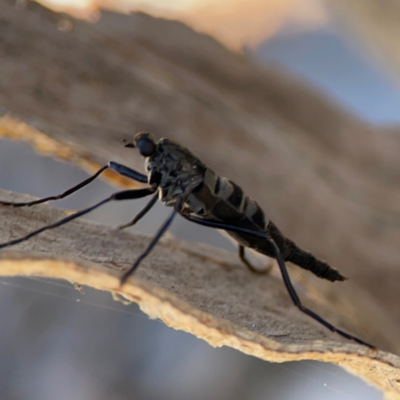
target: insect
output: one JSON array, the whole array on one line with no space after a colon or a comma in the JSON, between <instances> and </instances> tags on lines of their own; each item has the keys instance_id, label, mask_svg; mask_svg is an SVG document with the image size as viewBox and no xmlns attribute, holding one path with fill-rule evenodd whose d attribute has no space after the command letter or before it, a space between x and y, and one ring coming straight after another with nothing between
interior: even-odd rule
<instances>
[{"instance_id":1,"label":"insect","mask_svg":"<svg viewBox=\"0 0 400 400\"><path fill-rule=\"evenodd\" d=\"M172 211L151 240L147 247L131 267L122 276L120 282L122 286L138 267L143 259L148 255L171 224L177 213L194 223L214 228L226 230L238 243L238 253L241 260L252 272L261 274L267 272L254 268L245 255L245 247L251 248L262 254L276 258L286 288L295 306L300 310L333 332L358 343L373 348L370 344L337 328L309 309L302 304L292 284L284 262L289 261L313 273L319 277L333 282L346 280L341 274L326 263L317 259L311 254L297 247L295 243L283 235L272 221L268 220L257 203L246 195L240 187L226 178L219 176L202 162L189 150L177 143L165 138L156 143L151 133L137 133L132 143L127 143L125 147L137 148L139 152L145 159L146 175L120 164L111 161L100 169L92 176L61 194L27 202L0 202L0 205L18 207L32 206L53 200L58 200L68 196L91 182L107 169L111 169L124 176L149 185L144 188L120 191L90 207L70 215L52 224L45 226L22 237L0 245L0 249L20 243L46 230L53 229L90 212L109 202L135 199L151 196L150 200L131 222L119 228L125 228L135 224L151 209L158 199L167 206L172 207Z\"/></svg>"}]
</instances>

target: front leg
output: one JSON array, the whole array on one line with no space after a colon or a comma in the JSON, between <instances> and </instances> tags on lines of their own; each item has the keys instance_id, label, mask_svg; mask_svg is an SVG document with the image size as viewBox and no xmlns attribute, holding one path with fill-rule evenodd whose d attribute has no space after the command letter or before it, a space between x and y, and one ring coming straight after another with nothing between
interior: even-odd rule
<instances>
[{"instance_id":1,"label":"front leg","mask_svg":"<svg viewBox=\"0 0 400 400\"><path fill-rule=\"evenodd\" d=\"M20 207L31 206L44 203L48 201L59 200L64 198L68 196L82 188L90 183L94 180L103 172L107 169L111 169L122 175L142 183L147 183L147 177L143 174L121 164L116 163L111 161L107 164L101 168L94 174L85 180L71 188L60 194L43 198L29 202L10 202L0 201L0 205L7 206Z\"/></svg>"},{"instance_id":2,"label":"front leg","mask_svg":"<svg viewBox=\"0 0 400 400\"><path fill-rule=\"evenodd\" d=\"M0 249L15 245L25 241L47 230L53 229L57 227L61 226L94 210L109 202L114 201L130 200L142 198L150 195L154 193L156 189L148 188L128 190L117 192L113 194L107 198L92 206L83 210L74 213L52 224L44 226L37 230L29 233L23 237L4 243L0 243Z\"/></svg>"}]
</instances>

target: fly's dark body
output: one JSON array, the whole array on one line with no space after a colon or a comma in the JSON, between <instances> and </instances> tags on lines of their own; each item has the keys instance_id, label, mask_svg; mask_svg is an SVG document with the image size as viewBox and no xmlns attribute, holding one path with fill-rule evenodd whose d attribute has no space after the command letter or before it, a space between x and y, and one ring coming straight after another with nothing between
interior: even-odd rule
<instances>
[{"instance_id":1,"label":"fly's dark body","mask_svg":"<svg viewBox=\"0 0 400 400\"><path fill-rule=\"evenodd\" d=\"M90 183L108 168L137 181L149 184L147 188L117 192L91 207L71 215L53 224L41 228L19 239L0 244L0 249L20 243L46 230L58 227L95 209L108 202L141 198L152 195L151 199L144 209L138 213L132 221L121 228L133 225L147 213L158 199L174 210L162 225L149 244L130 269L125 272L121 279L123 285L131 274L136 270L140 263L150 252L171 224L176 213L197 224L225 230L238 242L239 257L251 271L259 273L268 272L255 269L245 257L245 247L251 248L265 255L276 258L285 285L292 300L299 310L308 315L329 329L348 339L372 348L369 344L335 327L302 304L290 280L284 261L290 261L302 268L309 270L319 277L332 281L345 279L339 272L307 252L302 250L280 232L273 222L267 219L258 204L246 195L238 185L224 177L220 177L183 146L167 139L161 139L157 144L150 133L140 133L135 136L134 142L124 146L137 148L145 160L146 175L114 162L110 162L89 178L62 194L24 203L0 202L0 205L18 207L31 206L51 200L58 200L69 195Z\"/></svg>"},{"instance_id":2,"label":"fly's dark body","mask_svg":"<svg viewBox=\"0 0 400 400\"><path fill-rule=\"evenodd\" d=\"M259 205L245 194L239 186L225 177L221 177L205 165L187 149L180 145L167 139L161 139L157 145L157 152L150 157L146 158L145 165L148 175L148 183L153 184L158 183L160 200L167 206L171 206L175 204L178 198L182 198L184 203L181 211L189 214L193 214L204 219L222 222L251 230L269 233L278 246L284 260L289 261L303 268L312 272L319 277L332 281L345 279L341 274L324 262L317 259L311 254L298 248L294 242L284 236L272 221L268 220ZM258 238L249 234L227 231L241 246L251 248L270 257L274 257L274 250L271 244L263 238Z\"/></svg>"}]
</instances>

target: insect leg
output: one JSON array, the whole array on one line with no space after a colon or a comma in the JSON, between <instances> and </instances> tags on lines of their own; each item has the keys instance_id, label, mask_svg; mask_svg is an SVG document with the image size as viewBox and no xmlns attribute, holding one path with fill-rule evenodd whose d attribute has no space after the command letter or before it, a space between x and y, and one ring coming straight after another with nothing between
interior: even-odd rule
<instances>
[{"instance_id":1,"label":"insect leg","mask_svg":"<svg viewBox=\"0 0 400 400\"><path fill-rule=\"evenodd\" d=\"M273 222L269 220L267 231L277 244L282 254L285 261L289 261L304 269L308 270L320 278L328 280L332 282L337 281L343 281L347 279L335 269L329 266L327 263L316 258L310 253L301 249L292 241L284 236Z\"/></svg>"},{"instance_id":2,"label":"insect leg","mask_svg":"<svg viewBox=\"0 0 400 400\"><path fill-rule=\"evenodd\" d=\"M273 246L278 263L284 283L294 304L299 308L299 310L308 315L312 318L319 322L327 328L333 332L335 332L347 339L352 340L358 343L366 346L372 349L376 347L362 340L339 329L334 326L325 320L317 314L311 310L304 306L302 304L292 284L288 273L283 259L281 255L278 247L273 239L267 235L267 239L271 244Z\"/></svg>"},{"instance_id":3,"label":"insect leg","mask_svg":"<svg viewBox=\"0 0 400 400\"><path fill-rule=\"evenodd\" d=\"M178 212L174 209L156 233L144 251L137 259L131 268L128 269L122 276L120 280L120 284L121 286L126 282L130 275L132 275L136 269L137 269L141 262L151 251L171 224L174 218L177 213Z\"/></svg>"},{"instance_id":4,"label":"insect leg","mask_svg":"<svg viewBox=\"0 0 400 400\"><path fill-rule=\"evenodd\" d=\"M250 261L246 258L245 253L245 247L239 244L238 249L238 255L240 259L248 268L251 272L261 275L269 273L272 267L272 265L267 266L265 269L259 269L253 266Z\"/></svg>"},{"instance_id":5,"label":"insect leg","mask_svg":"<svg viewBox=\"0 0 400 400\"><path fill-rule=\"evenodd\" d=\"M107 164L108 167L122 175L142 183L147 183L147 176L139 172L121 164L112 161Z\"/></svg>"},{"instance_id":6,"label":"insect leg","mask_svg":"<svg viewBox=\"0 0 400 400\"><path fill-rule=\"evenodd\" d=\"M302 304L292 284L279 248L274 240L270 236L267 232L255 231L248 229L235 226L216 221L207 220L190 215L180 214L185 218L192 222L199 223L197 224L239 233L243 233L252 235L256 237L263 238L270 242L274 250L275 256L277 260L285 286L294 304L301 311L320 323L333 332L335 332L345 338L366 346L372 349L375 349L375 347L358 338L343 331L337 328L325 320L317 314L304 306Z\"/></svg>"},{"instance_id":7,"label":"insect leg","mask_svg":"<svg viewBox=\"0 0 400 400\"><path fill-rule=\"evenodd\" d=\"M0 205L18 207L31 206L43 203L48 201L55 200L59 200L64 198L68 196L92 182L95 179L104 171L109 168L114 170L122 175L123 175L140 182L147 183L147 177L142 174L123 165L114 162L110 162L101 168L94 174L85 180L71 188L62 193L58 195L52 196L28 202L10 202L0 201Z\"/></svg>"},{"instance_id":8,"label":"insect leg","mask_svg":"<svg viewBox=\"0 0 400 400\"><path fill-rule=\"evenodd\" d=\"M34 236L47 230L55 228L65 224L81 216L86 214L111 201L114 201L136 199L144 197L154 193L155 189L151 188L143 188L145 189L128 190L115 193L95 205L70 215L52 224L43 227L26 235L24 237L0 244L0 249L18 244L29 239Z\"/></svg>"},{"instance_id":9,"label":"insect leg","mask_svg":"<svg viewBox=\"0 0 400 400\"><path fill-rule=\"evenodd\" d=\"M157 191L145 207L134 217L132 221L126 224L120 226L119 225L117 229L124 229L131 226L135 225L141 218L145 216L145 215L153 206L156 202L158 198L158 193Z\"/></svg>"}]
</instances>

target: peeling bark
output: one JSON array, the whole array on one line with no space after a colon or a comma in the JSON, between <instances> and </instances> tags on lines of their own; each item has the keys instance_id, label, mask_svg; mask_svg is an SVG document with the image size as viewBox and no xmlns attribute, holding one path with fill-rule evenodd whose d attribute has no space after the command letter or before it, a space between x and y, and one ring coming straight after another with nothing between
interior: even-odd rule
<instances>
[{"instance_id":1,"label":"peeling bark","mask_svg":"<svg viewBox=\"0 0 400 400\"><path fill-rule=\"evenodd\" d=\"M217 347L225 345L269 361L279 362L308 359L335 363L362 377L394 398L398 397L400 362L400 357L381 351L376 352L342 339L326 330L294 308L276 272L264 277L253 275L239 263L235 256L227 252L204 245L189 244L175 239L162 240L156 248L125 286L119 288L119 280L122 270L129 267L148 242L149 238L141 235L118 231L108 227L86 221L74 221L62 227L44 233L0 254L0 275L5 276L23 275L62 279L110 292L127 300L136 302L150 318L159 318L171 327L189 332ZM23 235L38 227L64 217L67 212L54 209L47 205L24 209L0 208L1 242ZM337 314L335 323L352 322L347 313L340 315L340 304L327 304L316 302L312 295L313 306L319 313L333 317L333 308ZM25 201L33 198L0 190L0 198L9 201Z\"/></svg>"}]
</instances>

